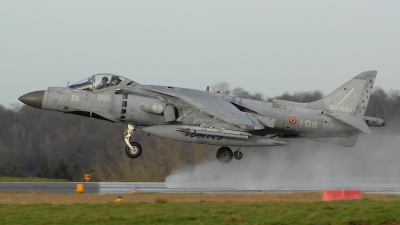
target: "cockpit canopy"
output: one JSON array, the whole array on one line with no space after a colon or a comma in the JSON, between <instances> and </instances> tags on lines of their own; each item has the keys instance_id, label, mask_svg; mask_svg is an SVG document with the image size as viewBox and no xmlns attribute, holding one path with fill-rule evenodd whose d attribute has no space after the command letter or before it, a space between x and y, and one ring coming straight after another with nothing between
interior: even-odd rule
<instances>
[{"instance_id":1,"label":"cockpit canopy","mask_svg":"<svg viewBox=\"0 0 400 225\"><path fill-rule=\"evenodd\" d=\"M126 80L129 81L129 80L121 76L112 74L96 74L75 83L69 86L72 89L85 90L89 91L96 90L104 89L110 87L118 86Z\"/></svg>"}]
</instances>

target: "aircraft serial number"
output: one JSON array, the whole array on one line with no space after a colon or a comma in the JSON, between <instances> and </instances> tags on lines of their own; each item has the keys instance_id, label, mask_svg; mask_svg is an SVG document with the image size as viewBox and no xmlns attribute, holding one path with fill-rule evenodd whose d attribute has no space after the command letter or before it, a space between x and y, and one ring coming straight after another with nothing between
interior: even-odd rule
<instances>
[{"instance_id":1,"label":"aircraft serial number","mask_svg":"<svg viewBox=\"0 0 400 225\"><path fill-rule=\"evenodd\" d=\"M318 124L317 121L315 121L305 120L303 123L303 119L301 119L300 124L300 126L310 127L313 128L317 128Z\"/></svg>"},{"instance_id":2,"label":"aircraft serial number","mask_svg":"<svg viewBox=\"0 0 400 225\"><path fill-rule=\"evenodd\" d=\"M71 95L71 101L79 101L79 98L80 96Z\"/></svg>"}]
</instances>

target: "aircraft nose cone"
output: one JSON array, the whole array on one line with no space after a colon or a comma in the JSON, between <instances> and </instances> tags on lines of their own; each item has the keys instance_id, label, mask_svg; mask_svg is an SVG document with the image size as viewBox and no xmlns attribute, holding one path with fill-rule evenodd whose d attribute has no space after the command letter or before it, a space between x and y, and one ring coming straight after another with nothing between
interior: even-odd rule
<instances>
[{"instance_id":1,"label":"aircraft nose cone","mask_svg":"<svg viewBox=\"0 0 400 225\"><path fill-rule=\"evenodd\" d=\"M41 109L42 108L42 104L45 91L35 91L24 95L18 98L18 100L29 106Z\"/></svg>"}]
</instances>

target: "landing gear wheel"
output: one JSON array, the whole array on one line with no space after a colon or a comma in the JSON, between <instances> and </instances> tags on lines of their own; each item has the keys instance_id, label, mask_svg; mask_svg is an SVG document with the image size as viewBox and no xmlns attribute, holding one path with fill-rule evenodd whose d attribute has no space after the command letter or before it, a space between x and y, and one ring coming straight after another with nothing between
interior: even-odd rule
<instances>
[{"instance_id":1,"label":"landing gear wheel","mask_svg":"<svg viewBox=\"0 0 400 225\"><path fill-rule=\"evenodd\" d=\"M233 156L232 150L230 148L226 147L223 147L219 148L216 154L216 156L219 162L224 163L228 163L232 160Z\"/></svg>"},{"instance_id":2,"label":"landing gear wheel","mask_svg":"<svg viewBox=\"0 0 400 225\"><path fill-rule=\"evenodd\" d=\"M130 142L131 146L133 147L132 149L128 146L126 146L125 151L128 157L133 158L137 158L141 155L142 151L142 149L141 145L135 142Z\"/></svg>"},{"instance_id":3,"label":"landing gear wheel","mask_svg":"<svg viewBox=\"0 0 400 225\"><path fill-rule=\"evenodd\" d=\"M240 151L235 151L234 154L234 158L238 160L242 159L243 155L244 154Z\"/></svg>"}]
</instances>

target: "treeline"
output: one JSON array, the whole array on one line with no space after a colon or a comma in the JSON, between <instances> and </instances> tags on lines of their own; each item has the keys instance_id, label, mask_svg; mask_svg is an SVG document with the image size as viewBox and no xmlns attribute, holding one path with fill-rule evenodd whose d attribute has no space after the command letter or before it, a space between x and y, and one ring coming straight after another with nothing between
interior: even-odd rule
<instances>
[{"instance_id":1,"label":"treeline","mask_svg":"<svg viewBox=\"0 0 400 225\"><path fill-rule=\"evenodd\" d=\"M52 167L46 164L39 164L36 169L36 170L32 175L30 172L28 176L34 176L40 178L59 179L63 179L71 181L79 181L83 180L83 176L84 176L83 172L80 167L76 162L72 164L72 167L63 160L60 160ZM0 167L0 177L27 177L18 165L13 165L9 172L5 167Z\"/></svg>"},{"instance_id":2,"label":"treeline","mask_svg":"<svg viewBox=\"0 0 400 225\"><path fill-rule=\"evenodd\" d=\"M126 128L126 124L118 124L72 115L32 108L27 106L15 107L11 109L0 106L0 167L4 168L5 174L15 176L10 171L15 167L19 169L23 176L42 176L60 178L54 171L61 159L69 168L73 168L75 164L80 166L81 177L75 178L73 174L71 180L80 180L84 173L92 173L92 180L96 181L125 179L130 178L140 179L155 178L163 178L180 165L198 163L203 160L209 150L214 153L215 149L209 146L195 145L167 140L147 135L143 132L135 132L131 139L141 143L143 150L141 157L135 160L127 157L125 151L124 132ZM45 168L51 168L52 172L37 173L37 171L49 171Z\"/></svg>"},{"instance_id":3,"label":"treeline","mask_svg":"<svg viewBox=\"0 0 400 225\"><path fill-rule=\"evenodd\" d=\"M125 144L123 140L123 133L126 128L126 124L116 124L63 113L41 110L26 106L7 108L0 106L0 175L15 176L33 176L51 178L59 178L71 180L81 180L84 173L91 173L93 180L102 181L106 180L164 178L173 170L186 164L196 164L208 157L214 158L217 146L210 146L184 143L148 136L143 132L135 132L131 139L141 143L143 150L142 156L137 159L130 159L124 154ZM400 117L400 95L398 91L387 92L380 88L376 88L371 98L367 111L367 115L383 118L389 123ZM312 92L301 92L292 94L286 93L274 98L292 101L309 102L322 98L323 94L319 91ZM253 94L239 88L230 90L229 85L225 85L223 90L237 96L268 101L272 101L259 93ZM211 90L221 90L217 84Z\"/></svg>"}]
</instances>

